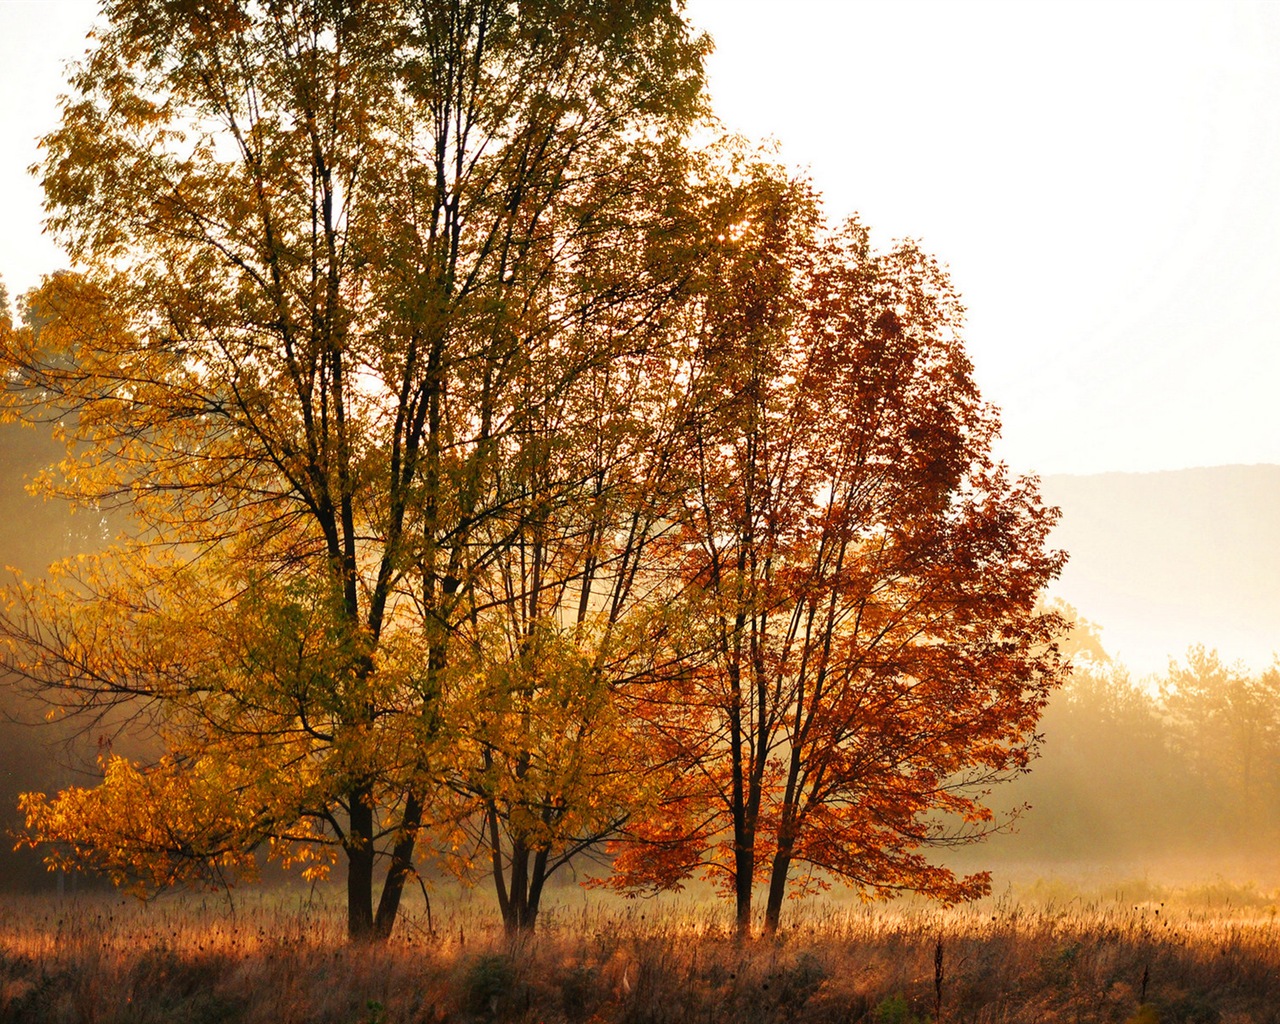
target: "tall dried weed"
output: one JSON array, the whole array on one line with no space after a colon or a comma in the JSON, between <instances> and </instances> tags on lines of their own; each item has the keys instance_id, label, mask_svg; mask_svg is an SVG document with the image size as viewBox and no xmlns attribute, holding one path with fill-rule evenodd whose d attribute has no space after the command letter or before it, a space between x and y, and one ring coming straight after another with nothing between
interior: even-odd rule
<instances>
[{"instance_id":1,"label":"tall dried weed","mask_svg":"<svg viewBox=\"0 0 1280 1024\"><path fill-rule=\"evenodd\" d=\"M472 906L427 922L409 913L387 946L349 945L336 909L266 896L234 907L197 898L138 905L108 898L68 900L10 899L0 905L0 1024L464 1024L506 1021L551 1024L681 1024L699 1022L866 1024L1111 1022L1129 1024L1280 1024L1280 934L1272 905L1167 907L1116 901L1033 906L1005 900L947 912L923 908L801 907L777 940L737 941L719 907L556 910L536 934L513 944L492 915Z\"/></svg>"}]
</instances>

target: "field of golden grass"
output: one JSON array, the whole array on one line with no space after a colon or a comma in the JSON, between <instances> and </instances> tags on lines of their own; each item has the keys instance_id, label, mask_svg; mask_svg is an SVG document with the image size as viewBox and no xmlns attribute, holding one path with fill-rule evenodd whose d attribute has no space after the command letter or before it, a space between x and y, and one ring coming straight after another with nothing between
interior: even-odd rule
<instances>
[{"instance_id":1,"label":"field of golden grass","mask_svg":"<svg viewBox=\"0 0 1280 1024\"><path fill-rule=\"evenodd\" d=\"M244 896L231 904L213 897L174 897L143 905L107 895L67 898L6 897L0 904L0 1022L92 1024L423 1024L430 1022L609 1022L642 1024L806 1022L900 1024L934 1022L1116 1022L1122 1024L1231 1024L1280 1022L1280 934L1273 894L1223 885L1172 892L1138 882L1103 895L1066 895L1052 886L944 912L921 904L878 906L830 903L789 907L790 925L777 940L734 941L724 907L688 902L560 906L547 915L537 934L514 944L505 939L495 917L477 900L435 914L407 913L386 946L350 946L336 908L295 892Z\"/></svg>"}]
</instances>

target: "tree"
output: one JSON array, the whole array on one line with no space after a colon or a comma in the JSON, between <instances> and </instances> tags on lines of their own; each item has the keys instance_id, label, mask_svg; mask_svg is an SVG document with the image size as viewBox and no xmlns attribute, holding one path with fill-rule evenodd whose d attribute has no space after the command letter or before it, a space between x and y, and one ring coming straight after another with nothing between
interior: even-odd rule
<instances>
[{"instance_id":1,"label":"tree","mask_svg":"<svg viewBox=\"0 0 1280 1024\"><path fill-rule=\"evenodd\" d=\"M1278 805L1277 779L1280 775L1280 716L1277 712L1280 676L1275 668L1253 676L1242 664L1224 664L1217 652L1196 644L1188 649L1182 664L1172 660L1159 686L1160 703L1167 718L1168 743L1193 782L1213 797L1202 804L1212 812L1208 824L1216 833L1230 835L1235 846L1266 830Z\"/></svg>"},{"instance_id":2,"label":"tree","mask_svg":"<svg viewBox=\"0 0 1280 1024\"><path fill-rule=\"evenodd\" d=\"M725 882L735 896L739 932L750 930L753 885L767 880L766 932L776 931L786 890L825 885L817 869L878 897L911 888L949 902L984 893L988 876L959 877L920 856L922 846L970 841L992 828L992 813L980 800L988 786L1027 768L1039 711L1065 671L1053 643L1065 626L1059 615L1036 611L1037 597L1065 560L1044 545L1057 513L1041 505L1033 479L1011 479L989 454L999 424L979 398L959 336L962 309L941 267L910 242L878 255L857 222L821 237L804 191L765 179L745 185L746 202L726 241L723 292L705 306L691 400L716 412L690 422L696 485L687 492L681 519L688 615L699 622L713 656L640 702L668 762L679 767L665 820L639 821L619 855L619 885L669 886L701 867Z\"/></svg>"},{"instance_id":3,"label":"tree","mask_svg":"<svg viewBox=\"0 0 1280 1024\"><path fill-rule=\"evenodd\" d=\"M69 456L45 486L86 506L125 506L134 525L109 556L66 567L48 583L20 587L5 622L13 667L69 708L95 709L125 701L152 709L168 755L151 767L109 764L102 788L29 804L34 830L116 870L165 879L176 864L214 870L245 865L255 846L336 843L345 861L351 936L387 936L443 771L436 749L449 741L442 713L459 683L456 650L474 665L485 599L529 532L530 492L553 504L581 496L591 481L569 475L525 488L508 462L555 412L557 434L574 444L599 374L619 359L641 359L661 338L665 311L681 291L685 248L674 194L683 177L683 133L700 110L703 43L668 2L386 2L117 0L106 5L107 26L73 77L60 128L44 140L48 218L84 274L50 280L30 301L48 322L6 335L3 358L9 414L64 422ZM235 796L226 819L167 815L161 796L174 790ZM389 868L375 914L374 867L380 858Z\"/></svg>"},{"instance_id":4,"label":"tree","mask_svg":"<svg viewBox=\"0 0 1280 1024\"><path fill-rule=\"evenodd\" d=\"M677 344L660 349L665 361L618 359L594 372L591 389L550 400L540 396L553 377L534 364L525 379L528 406L539 410L518 443L493 471L498 489L506 493L505 511L485 527L507 535L506 553L470 593L466 646L457 652L458 671L466 680L456 697L463 770L457 782L467 812L461 817L471 847L486 850L501 912L509 931L533 928L546 879L578 853L609 835L642 806L635 763L626 756L629 729L617 703L618 690L655 669L653 595L665 572L654 550L667 532L677 475L671 471L680 436L670 402ZM574 429L576 420L595 425L593 429Z\"/></svg>"}]
</instances>

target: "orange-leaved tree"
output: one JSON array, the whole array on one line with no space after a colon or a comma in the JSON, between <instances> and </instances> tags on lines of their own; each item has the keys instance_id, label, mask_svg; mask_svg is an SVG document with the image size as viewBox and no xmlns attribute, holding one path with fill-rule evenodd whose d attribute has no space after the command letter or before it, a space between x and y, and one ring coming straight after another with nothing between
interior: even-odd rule
<instances>
[{"instance_id":1,"label":"orange-leaved tree","mask_svg":"<svg viewBox=\"0 0 1280 1024\"><path fill-rule=\"evenodd\" d=\"M686 277L677 184L684 179L682 135L700 109L702 42L667 0L383 3L115 0L73 80L60 127L44 140L48 221L78 264L79 275L51 278L27 303L41 315L3 338L4 401L7 414L61 425L69 454L41 485L91 508L122 507L132 524L110 553L62 566L48 581L14 587L4 618L9 664L65 708L93 710L122 703L153 716L164 753L152 766L109 763L102 787L28 801L33 832L119 873L154 881L247 865L255 848L330 843L346 863L348 925L353 938L389 934L424 826L438 826L435 798L453 761L439 757L456 682L470 678L475 646L493 636L478 614L540 511L521 498L531 488L550 504L590 499L590 475L524 484L516 476L528 439L554 411L564 438L596 433L588 396L614 359L639 359L664 337L664 320ZM176 813L202 793L218 804ZM375 866L388 867L375 911Z\"/></svg>"},{"instance_id":2,"label":"orange-leaved tree","mask_svg":"<svg viewBox=\"0 0 1280 1024\"><path fill-rule=\"evenodd\" d=\"M981 799L986 787L1027 767L1039 711L1064 670L1054 642L1064 622L1035 608L1038 596L1065 558L1045 546L1056 512L1041 505L1034 479L1014 479L990 456L998 418L978 395L960 336L962 307L940 265L910 242L877 254L860 224L820 233L792 189L757 194L727 238L720 295L703 305L698 366L690 378L692 399L713 412L690 422L689 447L698 483L686 492L682 514L684 611L698 625L687 634L713 656L644 691L635 703L665 764L677 766L664 819L636 822L618 852L616 886L670 886L699 871L717 878L735 895L738 930L750 930L754 885L767 882L766 931L777 929L784 896L840 879L875 897L911 889L951 902L983 893L987 876L961 877L926 860L922 847L973 840L995 824Z\"/></svg>"}]
</instances>

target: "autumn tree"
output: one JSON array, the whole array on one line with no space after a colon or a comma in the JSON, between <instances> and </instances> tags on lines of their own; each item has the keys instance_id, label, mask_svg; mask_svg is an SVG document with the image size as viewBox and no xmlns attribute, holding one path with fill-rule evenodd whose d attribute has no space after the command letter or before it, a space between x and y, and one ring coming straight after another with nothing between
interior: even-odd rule
<instances>
[{"instance_id":1,"label":"autumn tree","mask_svg":"<svg viewBox=\"0 0 1280 1024\"><path fill-rule=\"evenodd\" d=\"M1037 597L1064 560L1045 543L1056 513L1042 506L1033 479L1014 479L990 456L998 419L978 395L960 337L962 308L941 266L910 242L876 254L860 224L822 233L805 191L767 175L743 183L741 212L725 233L720 289L703 306L690 394L713 414L691 420L689 444L697 478L681 509L685 613L694 619L712 656L639 701L675 774L666 819L639 822L619 852L617 885L669 886L699 869L721 879L735 896L738 931L750 929L754 885L767 882L766 931L776 930L788 884L800 893L834 876L875 897L912 889L949 902L985 892L987 875L961 877L924 859L922 846L971 841L993 827L983 792L1027 767L1038 713L1063 670L1053 642L1064 626L1058 615L1036 611Z\"/></svg>"},{"instance_id":2,"label":"autumn tree","mask_svg":"<svg viewBox=\"0 0 1280 1024\"><path fill-rule=\"evenodd\" d=\"M773 457L755 444L765 430L807 436L814 423L789 415L795 410L775 405L767 410L768 426L758 420L761 410L784 386L796 364L784 341L801 305L800 283L811 260L819 207L812 191L769 162L730 151L703 213L717 238L699 283L697 307L686 326L695 340L684 388L686 447L680 470L686 482L673 515L680 527L680 544L672 551L687 584L679 596L686 623L675 639L683 647L675 676L639 690L636 711L660 739L655 755L669 774L662 813L636 823L633 831L646 845L621 847L614 884L674 881L695 864L713 835L722 829L731 839L714 852L722 880L733 890L740 929L749 921L759 820L770 769L769 753L758 740L774 729L752 691L749 669L755 655L746 626L751 555L744 546L731 551L725 523L736 516L750 532L764 495L754 466ZM715 787L716 812L707 809L707 786ZM743 432L755 435L743 446L735 444ZM724 759L700 756L715 749L725 754Z\"/></svg>"},{"instance_id":3,"label":"autumn tree","mask_svg":"<svg viewBox=\"0 0 1280 1024\"><path fill-rule=\"evenodd\" d=\"M17 588L5 618L10 664L65 708L93 710L125 701L152 714L167 753L154 765L109 762L103 786L29 801L34 833L148 884L245 867L254 848L271 842L286 860L317 844L334 843L345 862L351 936L387 936L450 761L437 750L453 741L443 715L455 695L477 698L476 674L527 679L558 659L555 636L598 626L558 616L570 586L588 608L604 520L584 515L577 567L547 569L560 595L509 568L537 545L547 509L568 508L615 468L597 459L539 477L556 444L591 446L601 377L615 362L640 361L659 343L687 261L678 191L684 177L682 135L700 108L702 42L668 2L295 2L116 0L72 80L60 127L44 140L48 222L77 262L80 276L51 279L29 302L46 321L5 335L3 366L8 414L62 423L69 454L44 486L88 507L124 506L133 523L113 551ZM375 865L388 867L375 911ZM478 727L471 742L508 748Z\"/></svg>"},{"instance_id":4,"label":"autumn tree","mask_svg":"<svg viewBox=\"0 0 1280 1024\"><path fill-rule=\"evenodd\" d=\"M671 470L681 438L677 410L669 401L681 346L675 341L635 358L620 355L591 373L589 387L550 396L555 377L535 358L522 378L526 408L537 410L493 470L494 487L504 495L503 510L481 528L502 551L466 598L468 613L454 654L460 679L455 702L460 770L454 782L467 812L459 819L469 847L484 850L504 921L510 931L533 928L546 881L577 854L610 834L643 806L637 761L628 757L629 726L617 703L618 690L659 667L651 644L663 618L654 614L654 593L667 577L654 549L670 530L670 512L679 477Z\"/></svg>"}]
</instances>

